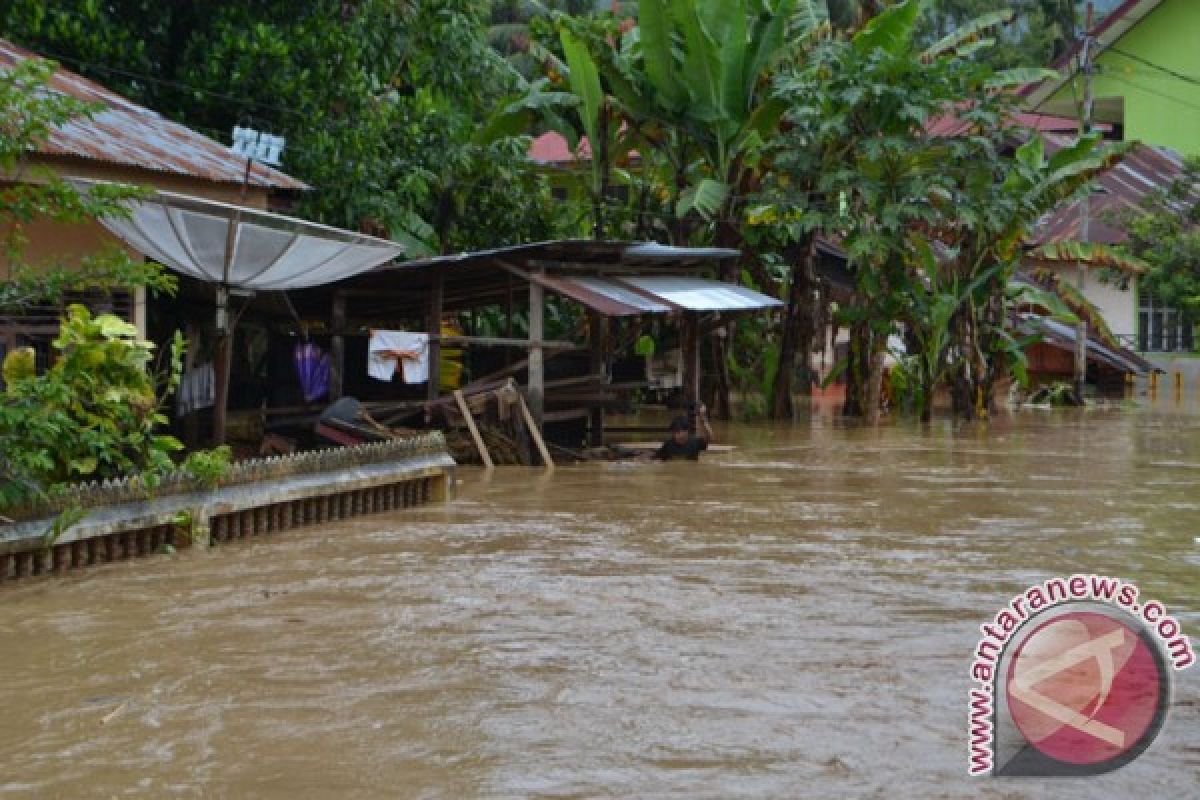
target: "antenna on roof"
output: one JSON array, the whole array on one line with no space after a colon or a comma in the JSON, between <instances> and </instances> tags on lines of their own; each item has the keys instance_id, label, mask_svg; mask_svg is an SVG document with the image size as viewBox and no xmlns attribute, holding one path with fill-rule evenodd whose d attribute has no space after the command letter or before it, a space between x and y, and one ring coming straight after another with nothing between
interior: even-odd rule
<instances>
[{"instance_id":1,"label":"antenna on roof","mask_svg":"<svg viewBox=\"0 0 1200 800\"><path fill-rule=\"evenodd\" d=\"M233 142L231 149L233 153L250 161L257 161L275 167L279 167L282 152L286 144L286 138L260 132L250 128L235 126L232 133Z\"/></svg>"}]
</instances>

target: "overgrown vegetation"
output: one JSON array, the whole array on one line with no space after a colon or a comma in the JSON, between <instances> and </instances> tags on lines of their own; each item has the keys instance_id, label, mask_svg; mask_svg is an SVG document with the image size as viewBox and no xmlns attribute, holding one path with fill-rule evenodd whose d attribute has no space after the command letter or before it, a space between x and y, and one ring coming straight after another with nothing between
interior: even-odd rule
<instances>
[{"instance_id":1,"label":"overgrown vegetation","mask_svg":"<svg viewBox=\"0 0 1200 800\"><path fill-rule=\"evenodd\" d=\"M817 237L842 243L849 255L854 294L837 321L852 331L851 357L837 369L849 379L847 413L873 419L881 406L883 357L897 337L905 344L896 385L908 393L901 405L928 419L935 390L946 385L961 417L986 416L994 383L1004 374L1022 374L1024 343L1009 334L1010 287L1027 233L1040 214L1068 199L1120 154L1091 136L1054 153L1012 125L1016 87L1045 73L1016 66L1043 63L1070 43L1079 10L1070 0L1012 0L1016 14L970 0L747 0L688 3L648 0L593 10L596 4L439 0L291 3L236 0L162 7L139 0L45 4L15 0L0 19L21 42L70 57L70 66L218 138L235 122L250 122L289 137L285 168L314 186L301 211L320 220L404 239L414 254L580 235L737 247L745 254L722 275L787 299L782 320L723 324L706 347L714 413L728 417L733 391L763 396L762 409L774 418L792 415L792 397L812 383L804 364L831 309L815 270ZM529 135L557 130L586 163L552 175L561 198L552 200L547 172L526 163ZM935 120L952 121L953 135L930 136Z\"/></svg>"}]
</instances>

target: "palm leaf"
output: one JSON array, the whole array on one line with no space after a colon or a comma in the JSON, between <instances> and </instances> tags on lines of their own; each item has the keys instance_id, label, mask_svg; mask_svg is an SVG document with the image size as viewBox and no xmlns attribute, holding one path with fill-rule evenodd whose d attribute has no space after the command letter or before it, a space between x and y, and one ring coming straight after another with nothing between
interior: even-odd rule
<instances>
[{"instance_id":1,"label":"palm leaf","mask_svg":"<svg viewBox=\"0 0 1200 800\"><path fill-rule=\"evenodd\" d=\"M647 77L665 106L673 110L681 109L686 102L685 91L676 78L673 33L674 27L668 6L668 0L644 0L639 4L638 25L643 60Z\"/></svg>"},{"instance_id":2,"label":"palm leaf","mask_svg":"<svg viewBox=\"0 0 1200 800\"><path fill-rule=\"evenodd\" d=\"M681 218L693 210L706 219L711 219L717 215L728 194L729 187L721 182L706 178L683 192L680 197L677 213Z\"/></svg>"},{"instance_id":3,"label":"palm leaf","mask_svg":"<svg viewBox=\"0 0 1200 800\"><path fill-rule=\"evenodd\" d=\"M890 54L898 55L911 46L922 3L918 0L904 0L904 2L889 7L875 17L852 38L853 47L860 53L865 54L879 48Z\"/></svg>"},{"instance_id":4,"label":"palm leaf","mask_svg":"<svg viewBox=\"0 0 1200 800\"><path fill-rule=\"evenodd\" d=\"M1034 84L1057 77L1058 73L1053 70L1041 68L1011 68L998 71L986 80L984 84L985 88L992 90L1000 90L1016 88L1030 84Z\"/></svg>"},{"instance_id":5,"label":"palm leaf","mask_svg":"<svg viewBox=\"0 0 1200 800\"><path fill-rule=\"evenodd\" d=\"M1012 23L1016 14L1009 8L983 14L967 22L922 52L922 61L928 62L945 55L952 54L961 55L964 48L991 37L997 30Z\"/></svg>"},{"instance_id":6,"label":"palm leaf","mask_svg":"<svg viewBox=\"0 0 1200 800\"><path fill-rule=\"evenodd\" d=\"M1141 259L1110 246L1100 243L1073 241L1061 241L1043 245L1028 252L1025 256L1026 263L1042 266L1051 265L1076 264L1112 269L1128 274L1144 274L1151 268L1149 264Z\"/></svg>"},{"instance_id":7,"label":"palm leaf","mask_svg":"<svg viewBox=\"0 0 1200 800\"><path fill-rule=\"evenodd\" d=\"M595 148L598 139L599 121L603 96L597 67L585 45L564 28L560 32L564 53L569 69L569 83L580 104L579 112L583 129Z\"/></svg>"},{"instance_id":8,"label":"palm leaf","mask_svg":"<svg viewBox=\"0 0 1200 800\"><path fill-rule=\"evenodd\" d=\"M1055 272L1043 268L1033 271L1032 277L1036 284L1055 293L1075 317L1084 321L1090 333L1107 346L1117 350L1122 347L1103 318L1102 312L1077 289Z\"/></svg>"}]
</instances>

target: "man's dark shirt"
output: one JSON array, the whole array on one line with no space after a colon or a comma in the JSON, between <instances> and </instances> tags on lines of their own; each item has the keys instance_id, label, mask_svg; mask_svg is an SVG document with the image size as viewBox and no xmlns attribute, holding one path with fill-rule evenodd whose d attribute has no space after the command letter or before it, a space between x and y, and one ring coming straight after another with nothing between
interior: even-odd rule
<instances>
[{"instance_id":1,"label":"man's dark shirt","mask_svg":"<svg viewBox=\"0 0 1200 800\"><path fill-rule=\"evenodd\" d=\"M699 453L707 449L708 445L705 439L691 435L685 444L678 444L673 437L665 441L656 453L655 457L660 460L674 460L679 459L698 460Z\"/></svg>"}]
</instances>

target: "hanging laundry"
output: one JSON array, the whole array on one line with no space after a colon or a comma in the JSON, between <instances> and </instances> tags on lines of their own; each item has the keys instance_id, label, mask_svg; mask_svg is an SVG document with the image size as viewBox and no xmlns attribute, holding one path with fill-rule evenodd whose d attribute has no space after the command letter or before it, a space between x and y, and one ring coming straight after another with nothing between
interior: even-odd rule
<instances>
[{"instance_id":1,"label":"hanging laundry","mask_svg":"<svg viewBox=\"0 0 1200 800\"><path fill-rule=\"evenodd\" d=\"M428 346L429 340L428 334L396 331L373 330L369 340L367 369L370 377L383 381L392 381L398 361L401 365L404 383L420 383L427 382L429 378Z\"/></svg>"},{"instance_id":2,"label":"hanging laundry","mask_svg":"<svg viewBox=\"0 0 1200 800\"><path fill-rule=\"evenodd\" d=\"M302 342L295 345L293 359L305 401L310 404L328 393L330 374L330 363L328 354L315 344Z\"/></svg>"},{"instance_id":3,"label":"hanging laundry","mask_svg":"<svg viewBox=\"0 0 1200 800\"><path fill-rule=\"evenodd\" d=\"M215 401L215 374L213 366L210 362L192 368L184 373L176 390L176 409L177 415L182 416L197 410L213 406Z\"/></svg>"}]
</instances>

